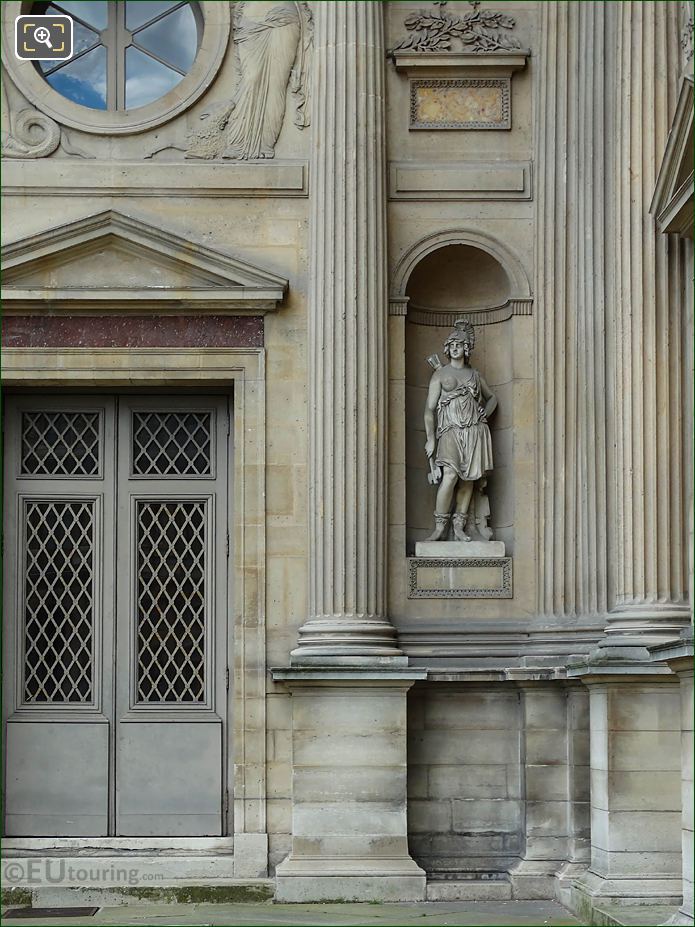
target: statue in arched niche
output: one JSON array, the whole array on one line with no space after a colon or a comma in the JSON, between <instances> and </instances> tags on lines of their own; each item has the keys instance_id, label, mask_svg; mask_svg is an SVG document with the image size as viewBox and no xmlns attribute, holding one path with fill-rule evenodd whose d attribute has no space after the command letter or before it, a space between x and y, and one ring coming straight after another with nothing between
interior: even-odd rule
<instances>
[{"instance_id":1,"label":"statue in arched niche","mask_svg":"<svg viewBox=\"0 0 695 927\"><path fill-rule=\"evenodd\" d=\"M475 343L475 332L472 324L466 320L457 320L444 345L444 352L450 362L442 366L437 356L428 359L435 369L430 381L425 412L426 452L430 467L429 481L438 486L435 509L435 529L428 541L446 540L451 524L457 541L467 541L471 539L466 530L469 517L475 507L478 532L488 539L487 514L477 503L472 504L476 487L482 492L488 471L493 469L492 447L488 419L497 406L497 399L479 372L471 366L470 359Z\"/></svg>"},{"instance_id":2,"label":"statue in arched niche","mask_svg":"<svg viewBox=\"0 0 695 927\"><path fill-rule=\"evenodd\" d=\"M284 121L288 86L296 101L294 122L300 129L310 125L308 81L313 28L311 14L307 3L290 0L247 0L235 4L233 24L236 79L232 99L224 103L214 103L199 117L207 123L189 136L188 157L209 158L219 157L238 160L273 158L276 143Z\"/></svg>"}]
</instances>

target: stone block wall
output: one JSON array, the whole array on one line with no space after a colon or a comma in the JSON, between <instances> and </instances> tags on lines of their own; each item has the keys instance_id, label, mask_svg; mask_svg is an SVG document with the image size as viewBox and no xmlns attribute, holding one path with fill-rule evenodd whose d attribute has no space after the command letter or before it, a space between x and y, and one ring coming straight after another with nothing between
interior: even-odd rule
<instances>
[{"instance_id":1,"label":"stone block wall","mask_svg":"<svg viewBox=\"0 0 695 927\"><path fill-rule=\"evenodd\" d=\"M408 820L410 853L427 872L441 877L463 871L483 877L502 876L523 850L523 808L520 758L521 718L519 691L512 685L489 685L485 687L437 684L424 687L415 686L409 697L408 726Z\"/></svg>"}]
</instances>

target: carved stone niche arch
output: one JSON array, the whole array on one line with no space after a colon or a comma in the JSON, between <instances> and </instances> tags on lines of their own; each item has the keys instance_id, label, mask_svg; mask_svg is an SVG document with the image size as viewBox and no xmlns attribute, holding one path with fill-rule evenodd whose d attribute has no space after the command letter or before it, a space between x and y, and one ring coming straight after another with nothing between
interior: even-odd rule
<instances>
[{"instance_id":1,"label":"carved stone niche arch","mask_svg":"<svg viewBox=\"0 0 695 927\"><path fill-rule=\"evenodd\" d=\"M477 496L476 525L469 524L473 534L486 539L484 514L488 503L483 494L488 493L490 513L489 525L495 539L505 541L508 555L515 555L516 496L519 483L518 436L520 423L530 431L523 445L532 449L533 425L522 412L518 382L528 378L528 356L519 365L518 350L532 350L532 294L527 272L511 247L478 230L454 229L437 232L415 243L400 259L393 275L389 313L402 318L392 320L392 329L400 323L403 352L402 378L404 433L401 515L402 524L401 553L411 554L416 541L425 539L432 529L435 488L428 485L423 414L429 380L433 371L425 359L436 352L445 364L442 346L456 319L465 318L474 323L477 340L472 362L498 396L499 406L491 421L495 467Z\"/></svg>"},{"instance_id":2,"label":"carved stone niche arch","mask_svg":"<svg viewBox=\"0 0 695 927\"><path fill-rule=\"evenodd\" d=\"M510 285L510 301L524 301L529 303L529 315L532 302L531 288L528 276L520 260L511 248L492 236L478 230L458 229L449 229L434 233L420 240L413 245L400 258L394 271L391 289L391 301L390 314L395 315L406 314L403 301L407 296L407 288L413 271L427 256L444 247L459 245L477 249L487 254L498 263L507 275ZM498 307L487 307L491 310Z\"/></svg>"}]
</instances>

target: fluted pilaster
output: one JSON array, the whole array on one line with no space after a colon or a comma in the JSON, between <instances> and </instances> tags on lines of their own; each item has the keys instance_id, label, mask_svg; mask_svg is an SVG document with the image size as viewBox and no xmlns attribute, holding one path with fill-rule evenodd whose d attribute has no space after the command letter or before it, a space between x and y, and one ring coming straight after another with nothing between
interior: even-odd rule
<instances>
[{"instance_id":1,"label":"fluted pilaster","mask_svg":"<svg viewBox=\"0 0 695 927\"><path fill-rule=\"evenodd\" d=\"M659 2L585 3L543 3L536 147L538 153L537 260L539 391L539 610L546 614L605 617L608 634L645 633L652 643L676 634L687 620L687 605L684 407L687 381L684 252L688 244L658 233L649 209L676 99L679 55L679 5Z\"/></svg>"},{"instance_id":2,"label":"fluted pilaster","mask_svg":"<svg viewBox=\"0 0 695 927\"><path fill-rule=\"evenodd\" d=\"M620 77L616 114L616 205L621 234L616 256L615 293L616 339L615 395L616 399L616 596L607 631L610 635L639 635L648 643L675 636L688 623L687 584L687 507L684 500L686 463L683 404L689 387L684 361L685 244L675 236L659 234L649 210L677 96L681 53L678 3L626 2L617 5L620 22L617 37L616 61Z\"/></svg>"},{"instance_id":3,"label":"fluted pilaster","mask_svg":"<svg viewBox=\"0 0 695 927\"><path fill-rule=\"evenodd\" d=\"M310 615L299 635L299 646L292 659L304 656L398 654L395 631L385 616L386 472L386 332L387 319L384 82L385 53L381 2L314 3L316 68L313 119L314 144L311 171L311 259L309 304L310 376Z\"/></svg>"},{"instance_id":4,"label":"fluted pilaster","mask_svg":"<svg viewBox=\"0 0 695 927\"><path fill-rule=\"evenodd\" d=\"M539 373L538 439L540 472L538 583L540 612L551 615L606 615L612 591L607 540L612 501L607 489L610 460L609 408L613 400L606 358L611 349L611 331L606 320L606 296L610 266L606 248L613 234L607 202L606 151L611 146L609 89L611 82L610 4L541 3L541 19L536 147L538 153L537 240L537 350Z\"/></svg>"}]
</instances>

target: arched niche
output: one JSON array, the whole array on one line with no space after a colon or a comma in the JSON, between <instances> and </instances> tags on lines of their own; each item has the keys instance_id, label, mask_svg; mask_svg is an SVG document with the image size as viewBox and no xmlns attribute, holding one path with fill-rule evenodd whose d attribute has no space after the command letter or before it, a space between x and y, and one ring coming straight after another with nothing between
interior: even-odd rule
<instances>
[{"instance_id":1,"label":"arched niche","mask_svg":"<svg viewBox=\"0 0 695 927\"><path fill-rule=\"evenodd\" d=\"M412 554L416 541L425 539L432 530L436 489L427 483L428 464L425 452L424 409L432 369L426 359L436 352L444 363L443 345L457 318L467 318L475 325L476 339L473 363L498 397L499 407L490 421L495 469L488 476L487 492L490 503L490 524L495 539L505 541L509 555L514 553L515 473L514 458L514 328L510 321L517 315L530 315L532 302L528 280L519 262L506 247L484 235L459 231L440 233L418 243L403 256L395 273L392 294L392 313L405 315L404 351L405 393L405 543L407 553Z\"/></svg>"}]
</instances>

